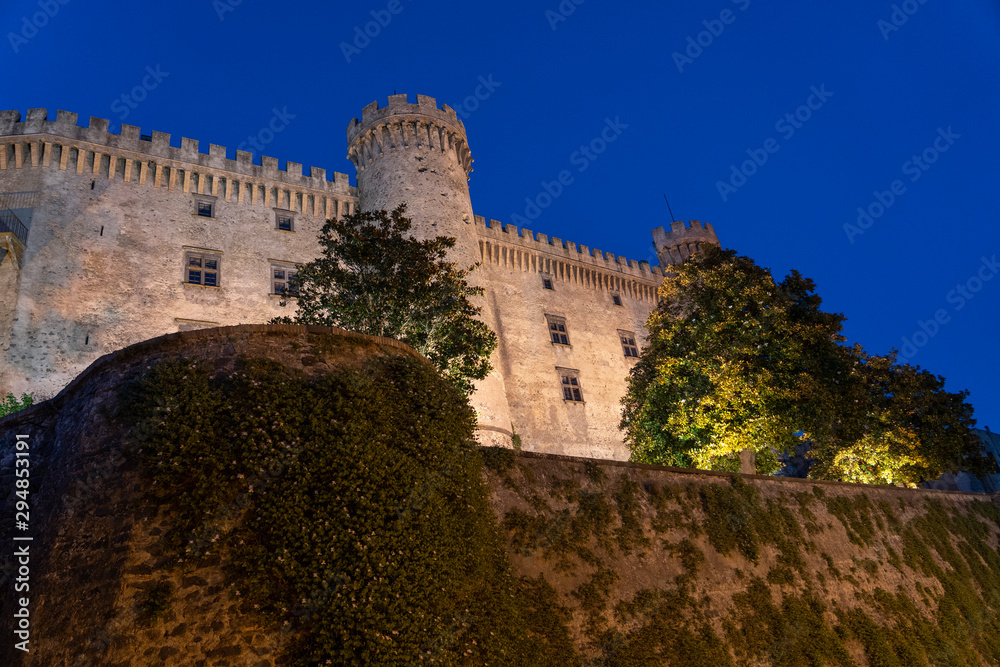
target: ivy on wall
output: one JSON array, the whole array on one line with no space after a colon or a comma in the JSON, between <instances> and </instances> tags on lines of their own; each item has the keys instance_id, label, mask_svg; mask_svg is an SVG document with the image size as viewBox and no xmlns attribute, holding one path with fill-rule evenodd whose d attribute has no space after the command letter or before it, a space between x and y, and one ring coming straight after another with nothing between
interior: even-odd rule
<instances>
[{"instance_id":1,"label":"ivy on wall","mask_svg":"<svg viewBox=\"0 0 1000 667\"><path fill-rule=\"evenodd\" d=\"M626 473L613 479L596 465L564 466L570 476L548 474L543 484L531 461L498 452L488 458L490 473L521 500L507 511L502 524L508 532L513 554L548 564L549 569L583 581L560 598L582 620L580 650L594 665L776 665L883 666L1000 664L1000 508L986 501L952 504L930 499L918 507L872 500L864 493L829 496L819 487L789 496L767 497L734 474L727 483L674 484L638 483ZM619 579L653 560L675 560L680 574L656 587L625 593ZM705 596L707 558L732 574L735 591L731 598ZM843 569L818 545L828 542L838 521L856 555ZM887 591L884 581L918 579L913 590L903 586ZM917 514L904 522L903 512ZM902 542L901 552L891 546Z\"/></svg>"},{"instance_id":2,"label":"ivy on wall","mask_svg":"<svg viewBox=\"0 0 1000 667\"><path fill-rule=\"evenodd\" d=\"M308 381L267 360L242 361L235 375L215 378L209 366L186 361L170 362L148 369L143 378L122 389L132 448L150 482L149 494L176 510L176 523L163 539L184 567L210 555L228 554L230 590L245 613L259 614L282 624L293 637L285 658L292 665L414 664L507 665L529 658L531 664L564 664L561 657L572 651L560 610L539 603L554 597L543 579L515 579L487 502L479 454L472 441L474 416L464 397L425 364L402 356L372 360L366 367Z\"/></svg>"},{"instance_id":3,"label":"ivy on wall","mask_svg":"<svg viewBox=\"0 0 1000 667\"><path fill-rule=\"evenodd\" d=\"M544 474L511 450L477 448L472 441L474 415L462 395L426 365L410 358L385 356L318 379L307 379L271 361L241 360L236 373L217 377L210 365L183 361L162 363L121 389L132 454L141 462L151 499L174 510L174 527L161 538L183 568L222 554L232 595L246 614L257 614L285 628L290 638L283 660L289 664L610 665L1000 665L1000 509L987 502L910 504L873 500L864 493L828 494L818 487L789 496L767 497L737 476L707 484L664 484L593 464L566 463L557 474ZM653 559L674 561L678 575L653 586L622 593L626 573ZM707 596L703 583L720 567L731 567L732 596L723 603ZM837 561L821 547L836 528L856 557ZM517 497L498 522L493 518L488 489ZM515 576L507 554L532 562L533 576ZM151 597L147 606L151 622L164 613L164 600ZM915 586L886 586L893 577Z\"/></svg>"}]
</instances>

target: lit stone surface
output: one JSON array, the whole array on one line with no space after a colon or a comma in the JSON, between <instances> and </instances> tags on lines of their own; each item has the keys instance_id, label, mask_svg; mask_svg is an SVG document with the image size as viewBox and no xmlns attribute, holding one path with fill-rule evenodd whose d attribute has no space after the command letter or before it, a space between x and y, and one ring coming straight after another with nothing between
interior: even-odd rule
<instances>
[{"instance_id":1,"label":"lit stone surface","mask_svg":"<svg viewBox=\"0 0 1000 667\"><path fill-rule=\"evenodd\" d=\"M472 401L479 414L481 442L510 446L512 426L527 450L607 458L628 458L618 426L627 373L635 359L625 357L618 330L634 333L641 351L645 341L643 324L654 307L662 269L474 216L468 186L473 161L463 125L451 108L421 94L414 104L395 94L384 107L373 101L347 126L348 153L357 170L358 187L350 186L347 175L313 167L303 176L302 164L263 157L257 166L243 150L228 160L226 147L212 145L202 154L196 141L184 137L173 147L169 133L141 135L138 127L123 124L121 134L109 134L107 119L90 118L88 127L78 127L76 114L59 111L53 121L44 109L0 112L0 193L38 191L26 248L19 263L9 252L0 266L0 389L50 397L101 355L162 334L202 327L262 322L293 311L281 308L271 286L272 263L305 263L318 255L317 235L326 219L362 209L390 209L406 201L416 237L447 235L458 239L453 257L461 266L483 263L471 281L485 289L482 318L500 337L492 374L478 385ZM676 223L653 232L661 265L680 261L704 242L718 242L710 225ZM187 252L216 254L219 262L219 288L185 284ZM564 401L559 368L575 371L584 401ZM565 318L570 346L552 344L545 315ZM276 229L278 211L294 218L294 233ZM197 216L198 202L212 205L213 218Z\"/></svg>"}]
</instances>

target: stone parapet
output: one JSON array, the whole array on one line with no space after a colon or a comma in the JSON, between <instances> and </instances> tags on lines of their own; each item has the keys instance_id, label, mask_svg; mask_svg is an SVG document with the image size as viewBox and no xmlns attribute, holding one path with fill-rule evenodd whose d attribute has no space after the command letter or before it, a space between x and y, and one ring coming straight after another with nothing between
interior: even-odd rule
<instances>
[{"instance_id":1,"label":"stone parapet","mask_svg":"<svg viewBox=\"0 0 1000 667\"><path fill-rule=\"evenodd\" d=\"M688 226L684 221L675 221L671 223L669 232L663 226L653 230L654 244L661 266L667 266L681 262L700 250L702 244L707 243L720 245L712 224L703 224L699 221L693 219Z\"/></svg>"},{"instance_id":2,"label":"stone parapet","mask_svg":"<svg viewBox=\"0 0 1000 667\"><path fill-rule=\"evenodd\" d=\"M651 266L649 262L632 260L570 241L566 241L527 229L518 230L516 226L493 220L487 221L482 215L475 217L475 228L480 239L490 239L520 247L542 254L554 255L565 261L577 262L610 272L625 274L638 279L659 283L664 275L660 266Z\"/></svg>"},{"instance_id":3,"label":"stone parapet","mask_svg":"<svg viewBox=\"0 0 1000 667\"><path fill-rule=\"evenodd\" d=\"M76 146L75 142L105 147L244 176L273 181L345 197L357 197L346 173L334 172L328 181L326 168L310 167L304 175L302 164L288 161L284 169L280 169L277 158L262 156L260 164L253 164L251 152L236 150L234 159L228 159L226 146L210 144L208 153L199 152L199 140L182 137L179 146L170 146L171 134L153 131L148 135L141 134L139 127L122 123L120 135L109 132L109 119L90 117L88 127L77 126L78 114L61 110L57 111L55 119L49 119L47 109L29 109L23 120L18 110L0 111L0 147L5 164L11 157L23 160L23 156L14 155L25 142L17 139L30 137L48 143ZM28 147L31 166L38 166L36 155L41 149Z\"/></svg>"}]
</instances>

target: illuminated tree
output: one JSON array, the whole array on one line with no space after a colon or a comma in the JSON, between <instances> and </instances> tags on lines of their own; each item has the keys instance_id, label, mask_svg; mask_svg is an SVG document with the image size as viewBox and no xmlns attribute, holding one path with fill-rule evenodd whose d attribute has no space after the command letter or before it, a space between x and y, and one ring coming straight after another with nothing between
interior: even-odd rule
<instances>
[{"instance_id":1,"label":"illuminated tree","mask_svg":"<svg viewBox=\"0 0 1000 667\"><path fill-rule=\"evenodd\" d=\"M847 381L842 383L837 410L841 416L834 438L814 440L812 455L815 462L811 477L875 484L915 484L923 480L935 479L945 472L967 471L979 475L990 471L979 437L971 430L975 425L972 406L966 402L967 392L952 393L945 390L943 378L914 366L897 364L895 351L883 356L868 355L858 346L842 349L846 356L845 371Z\"/></svg>"},{"instance_id":2,"label":"illuminated tree","mask_svg":"<svg viewBox=\"0 0 1000 667\"><path fill-rule=\"evenodd\" d=\"M647 323L651 340L631 374L621 422L634 461L713 469L738 470L738 453L744 448L755 451L759 472L772 473L779 467L777 452L790 450L803 439L813 442L811 477L909 484L939 476L944 470L979 470L983 463L966 394L945 393L942 379L912 367L895 365L895 354L883 357L867 356L860 347L843 346L842 315L823 312L812 282L794 271L777 284L768 270L733 252L710 246L674 269L660 288L660 302Z\"/></svg>"}]
</instances>

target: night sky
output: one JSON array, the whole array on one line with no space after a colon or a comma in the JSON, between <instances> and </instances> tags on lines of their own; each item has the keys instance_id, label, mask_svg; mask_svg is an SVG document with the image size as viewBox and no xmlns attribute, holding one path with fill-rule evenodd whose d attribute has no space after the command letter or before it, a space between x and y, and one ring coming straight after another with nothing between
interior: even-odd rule
<instances>
[{"instance_id":1,"label":"night sky","mask_svg":"<svg viewBox=\"0 0 1000 667\"><path fill-rule=\"evenodd\" d=\"M583 1L434 2L418 0L330 3L206 0L151 3L68 0L5 0L0 6L0 109L57 108L111 120L115 133L122 122L172 134L172 146L183 136L226 146L231 158L238 147L278 158L354 174L346 155L345 126L366 104L394 93L427 94L456 108L464 118L475 163L470 185L475 213L634 259L655 262L649 230L669 223L665 194L677 218L713 223L723 244L753 258L780 278L793 268L814 279L826 309L846 314L846 335L874 354L901 347L913 363L946 377L949 391L969 389L979 423L1000 431L1000 264L1000 157L1000 4L993 0L935 0L822 2L742 0L654 3ZM574 180L551 200L538 195L566 169Z\"/></svg>"}]
</instances>

